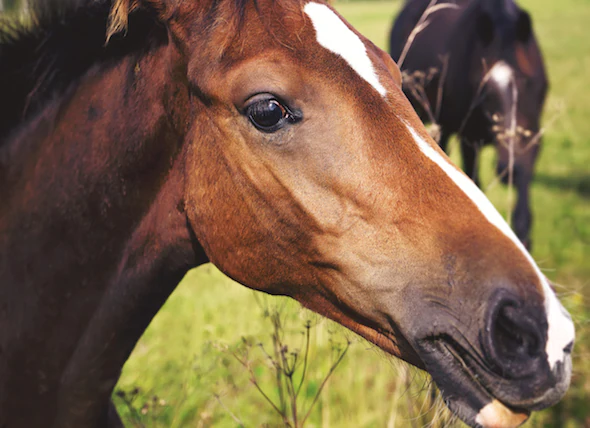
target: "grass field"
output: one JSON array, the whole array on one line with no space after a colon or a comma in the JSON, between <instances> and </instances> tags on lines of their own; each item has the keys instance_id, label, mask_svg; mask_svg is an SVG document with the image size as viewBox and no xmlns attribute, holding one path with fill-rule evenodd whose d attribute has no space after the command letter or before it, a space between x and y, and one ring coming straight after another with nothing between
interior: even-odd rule
<instances>
[{"instance_id":1,"label":"grass field","mask_svg":"<svg viewBox=\"0 0 590 428\"><path fill-rule=\"evenodd\" d=\"M248 371L232 356L232 352L246 359L262 388L275 400L279 399L272 370L258 343L270 352L272 325L268 313L278 308L283 316L284 340L290 351L303 349L305 322L311 320L309 370L299 400L300 413L308 408L332 362L348 339L352 341L349 351L326 385L310 415L308 427L420 427L434 419L434 426L445 423L438 406L430 406L427 377L401 363L393 362L371 346L335 325L303 310L295 303L284 299L257 294L230 281L208 264L189 273L143 336L125 367L114 399L128 426L185 427L282 426L281 420L250 381ZM558 406L535 415L528 426L541 427L590 427L590 133L590 2L586 0L522 0L521 4L532 13L536 32L545 56L552 84L544 118L548 127L532 191L534 215L534 256L549 278L559 285L558 292L573 315L577 326L577 342L574 353L574 375L570 392ZM336 7L357 29L383 48L393 18L401 1L359 1L348 3L336 3ZM488 195L501 211L506 211L508 198L504 187L486 185ZM493 152L490 148L482 154L483 183L493 182Z\"/></svg>"}]
</instances>

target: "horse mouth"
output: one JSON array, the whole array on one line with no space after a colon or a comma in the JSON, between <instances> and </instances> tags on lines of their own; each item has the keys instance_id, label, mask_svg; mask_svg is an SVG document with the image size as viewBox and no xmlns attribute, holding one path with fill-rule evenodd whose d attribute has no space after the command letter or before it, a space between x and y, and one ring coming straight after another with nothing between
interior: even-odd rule
<instances>
[{"instance_id":1,"label":"horse mouth","mask_svg":"<svg viewBox=\"0 0 590 428\"><path fill-rule=\"evenodd\" d=\"M530 410L513 406L502 401L492 392L486 379L494 378L495 387L501 387L502 382L510 382L509 380L498 378L486 366L482 358L478 353L469 351L455 340L447 335L428 338L420 344L420 353L428 371L439 388L443 396L445 403L453 413L470 426L475 427L513 428L521 425L529 418Z\"/></svg>"}]
</instances>

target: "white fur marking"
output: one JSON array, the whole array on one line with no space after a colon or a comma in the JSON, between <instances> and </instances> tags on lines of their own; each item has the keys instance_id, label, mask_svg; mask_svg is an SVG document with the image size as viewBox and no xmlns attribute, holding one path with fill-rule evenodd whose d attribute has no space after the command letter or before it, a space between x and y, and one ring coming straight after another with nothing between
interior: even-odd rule
<instances>
[{"instance_id":1,"label":"white fur marking","mask_svg":"<svg viewBox=\"0 0 590 428\"><path fill-rule=\"evenodd\" d=\"M367 53L365 45L357 35L347 27L347 25L326 5L310 2L304 6L304 11L309 17L313 24L315 30L318 43L325 48L345 59L350 66L365 80L375 88L382 96L386 96L386 91L380 82L372 63Z\"/></svg>"},{"instance_id":2,"label":"white fur marking","mask_svg":"<svg viewBox=\"0 0 590 428\"><path fill-rule=\"evenodd\" d=\"M492 204L474 182L450 163L414 130L410 125L406 123L408 129L423 153L440 167L475 204L490 223L495 226L514 242L516 246L520 249L536 272L543 286L548 325L546 352L549 364L552 370L557 362L563 362L566 356L564 350L574 339L575 333L573 323L569 315L558 300L545 277L542 273L533 259L509 226Z\"/></svg>"},{"instance_id":3,"label":"white fur marking","mask_svg":"<svg viewBox=\"0 0 590 428\"><path fill-rule=\"evenodd\" d=\"M513 76L513 72L512 68L503 61L498 61L493 67L490 72L491 79L498 84L501 88L507 88L511 81Z\"/></svg>"}]
</instances>

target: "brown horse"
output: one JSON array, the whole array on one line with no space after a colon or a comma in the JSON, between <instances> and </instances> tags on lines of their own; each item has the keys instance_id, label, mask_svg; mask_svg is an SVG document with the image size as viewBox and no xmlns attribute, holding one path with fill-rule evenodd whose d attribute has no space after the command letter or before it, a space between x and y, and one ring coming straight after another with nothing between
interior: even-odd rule
<instances>
[{"instance_id":1,"label":"brown horse","mask_svg":"<svg viewBox=\"0 0 590 428\"><path fill-rule=\"evenodd\" d=\"M234 280L254 289L293 297L305 306L342 324L392 354L431 372L450 408L471 426L514 427L526 419L530 411L552 405L565 394L570 378L574 325L529 254L482 193L432 142L401 90L400 72L390 57L352 29L336 12L322 2L290 0L119 0L114 3L87 0L81 4L37 6L35 24L29 29L4 29L0 49L0 325L0 427L113 427L121 423L109 400L120 370L142 332L189 268L211 261Z\"/></svg>"}]
</instances>

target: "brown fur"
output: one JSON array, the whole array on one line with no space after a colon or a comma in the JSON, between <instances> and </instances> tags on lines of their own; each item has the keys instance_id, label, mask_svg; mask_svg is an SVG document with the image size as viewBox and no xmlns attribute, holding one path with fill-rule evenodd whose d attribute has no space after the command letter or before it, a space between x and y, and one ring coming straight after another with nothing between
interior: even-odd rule
<instances>
[{"instance_id":1,"label":"brown fur","mask_svg":"<svg viewBox=\"0 0 590 428\"><path fill-rule=\"evenodd\" d=\"M539 370L535 380L513 379L507 389L499 388L503 367L490 368L486 388L466 382L453 386L438 375L457 376L456 367L438 369L432 353L423 349L448 337L483 361L487 357L479 337L494 320L493 311L509 297L522 305L522 315L540 321L533 334L543 341L543 299L534 270L512 242L487 221L465 194L433 163L423 155L406 127L406 122L425 136L423 127L401 90L399 72L390 57L363 39L388 97L382 97L340 58L320 46L299 1L137 3L120 2L100 16L105 28L110 14L112 29L123 28L128 13L127 37L134 38L134 19L142 13L159 17L153 28L141 28L152 37L141 50L114 34L105 49L118 49L115 55L90 60L65 89L38 99L36 110L3 134L0 149L0 279L0 428L43 426L76 427L118 426L118 420L108 401L122 366L145 328L188 269L210 261L243 285L269 293L289 295L316 312L332 318L396 356L431 371L451 396L476 389L478 400L454 408L467 422L495 396L507 402L539 405L539 395L553 388L552 379L544 375L543 356L536 354L525 363ZM301 120L274 132L260 132L246 117L247 105L265 92L301 113Z\"/></svg>"}]
</instances>

